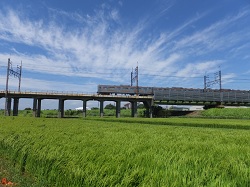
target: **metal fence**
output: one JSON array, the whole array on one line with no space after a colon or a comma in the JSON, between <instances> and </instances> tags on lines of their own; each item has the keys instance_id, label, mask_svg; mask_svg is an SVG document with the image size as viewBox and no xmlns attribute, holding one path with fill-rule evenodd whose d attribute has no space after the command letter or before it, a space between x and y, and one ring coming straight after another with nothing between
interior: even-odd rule
<instances>
[{"instance_id":1,"label":"metal fence","mask_svg":"<svg viewBox=\"0 0 250 187\"><path fill-rule=\"evenodd\" d=\"M248 91L241 91L237 90L223 91L213 90L205 91L202 89L196 89L192 90L192 89L188 90L182 89L177 90L173 89L169 88L171 89L161 91L157 90L154 91L154 100L167 101L173 100L174 101L178 101L199 102L233 102L240 103L238 102L246 103L250 102L250 92Z\"/></svg>"}]
</instances>

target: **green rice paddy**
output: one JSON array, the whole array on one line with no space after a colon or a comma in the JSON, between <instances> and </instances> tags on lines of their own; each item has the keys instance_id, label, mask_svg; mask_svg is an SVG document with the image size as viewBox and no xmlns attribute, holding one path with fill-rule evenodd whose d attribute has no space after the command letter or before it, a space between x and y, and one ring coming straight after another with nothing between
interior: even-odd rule
<instances>
[{"instance_id":1,"label":"green rice paddy","mask_svg":"<svg viewBox=\"0 0 250 187\"><path fill-rule=\"evenodd\" d=\"M106 118L68 119L16 117L0 117L0 150L21 173L31 173L39 186L165 186L250 186L250 121L246 120L197 119L181 118L158 119Z\"/></svg>"}]
</instances>

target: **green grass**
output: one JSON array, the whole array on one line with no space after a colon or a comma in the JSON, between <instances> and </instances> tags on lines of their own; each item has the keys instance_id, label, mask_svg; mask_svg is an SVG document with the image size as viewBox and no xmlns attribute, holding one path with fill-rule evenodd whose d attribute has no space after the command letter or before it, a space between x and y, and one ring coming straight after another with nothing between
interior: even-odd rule
<instances>
[{"instance_id":1,"label":"green grass","mask_svg":"<svg viewBox=\"0 0 250 187\"><path fill-rule=\"evenodd\" d=\"M58 115L58 110L42 110L41 113L41 117L48 118L57 117ZM67 117L81 117L83 116L82 111L70 110L65 110L64 116ZM19 110L19 112L18 116L25 117L33 117L33 111L31 110ZM87 116L91 117L95 117L100 116L100 110L98 109L94 109L90 110L87 110ZM116 110L104 109L104 116L116 117ZM129 109L122 109L120 114L122 118L123 117L131 117L131 110ZM138 117L144 117L144 113L145 109L138 109ZM4 110L0 110L0 116L4 116Z\"/></svg>"},{"instance_id":2,"label":"green grass","mask_svg":"<svg viewBox=\"0 0 250 187\"><path fill-rule=\"evenodd\" d=\"M163 119L141 119L123 118L119 119L111 118L63 119L57 119L18 117L0 117L0 149L16 166L20 172L33 173L37 183L49 186L250 186L250 180L250 120L219 120L175 118Z\"/></svg>"},{"instance_id":3,"label":"green grass","mask_svg":"<svg viewBox=\"0 0 250 187\"><path fill-rule=\"evenodd\" d=\"M201 112L201 114L203 117L212 118L221 118L238 119L250 119L250 108L217 108L213 108L211 109L205 110Z\"/></svg>"},{"instance_id":4,"label":"green grass","mask_svg":"<svg viewBox=\"0 0 250 187\"><path fill-rule=\"evenodd\" d=\"M241 119L232 119L228 120L222 119L214 119L194 118L154 118L150 119L146 118L87 118L84 120L90 120L103 121L119 123L137 123L141 124L162 125L173 126L192 127L196 127L217 128L238 129L245 129L250 130L250 122L249 120Z\"/></svg>"},{"instance_id":5,"label":"green grass","mask_svg":"<svg viewBox=\"0 0 250 187\"><path fill-rule=\"evenodd\" d=\"M12 182L16 185L14 186L29 187L39 187L42 185L37 183L35 178L31 175L25 172L20 172L20 170L19 168L14 166L11 159L7 157L6 153L2 150L0 150L0 180L3 178L7 178L7 180ZM1 183L0 185L1 187Z\"/></svg>"}]
</instances>

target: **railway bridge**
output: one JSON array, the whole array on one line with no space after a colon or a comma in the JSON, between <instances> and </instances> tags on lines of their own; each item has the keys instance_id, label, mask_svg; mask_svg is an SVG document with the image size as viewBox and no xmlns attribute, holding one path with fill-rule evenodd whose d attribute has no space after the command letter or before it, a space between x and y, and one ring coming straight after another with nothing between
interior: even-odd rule
<instances>
[{"instance_id":1,"label":"railway bridge","mask_svg":"<svg viewBox=\"0 0 250 187\"><path fill-rule=\"evenodd\" d=\"M104 101L114 101L116 104L116 117L120 117L121 106L121 102L130 102L132 107L131 114L132 117L137 117L137 102L143 102L147 111L148 117L153 118L153 104L170 105L202 105L208 108L215 107L220 105L225 106L250 106L250 91L246 90L232 90L228 89L220 90L216 90L210 89L210 90L186 88L167 88L145 87L118 86L99 85L98 90L96 94L83 94L66 92L62 93L58 92L22 92L8 91L7 93L4 91L0 91L0 98L6 98L6 115L11 115L11 110L14 116L18 116L18 108L19 100L23 98L28 98L33 99L33 116L40 117L42 100L47 99L54 99L58 100L58 117L64 117L64 102L67 100L78 100L82 101L83 111L83 117L86 117L87 101L95 100L100 103L100 116L103 117L104 113ZM11 108L13 100L13 111Z\"/></svg>"},{"instance_id":2,"label":"railway bridge","mask_svg":"<svg viewBox=\"0 0 250 187\"><path fill-rule=\"evenodd\" d=\"M0 91L0 98L6 98L6 116L10 116L13 110L13 117L18 115L18 110L19 100L24 98L28 98L33 99L33 117L40 117L41 111L42 100L47 99L54 99L58 100L58 118L64 117L64 104L65 100L78 100L82 101L83 111L83 117L86 117L87 106L87 102L93 100L99 101L100 105L100 117L103 117L104 113L104 101L114 101L116 104L116 117L120 117L121 106L121 102L130 102L132 107L131 114L132 117L137 117L137 102L143 102L147 110L148 117L152 117L152 113L153 97L151 96L138 96L116 95L109 95L87 94L82 94L74 93L66 92L68 93L52 92L22 92L8 91L7 96L5 91ZM13 100L13 109L12 111L12 102Z\"/></svg>"}]
</instances>

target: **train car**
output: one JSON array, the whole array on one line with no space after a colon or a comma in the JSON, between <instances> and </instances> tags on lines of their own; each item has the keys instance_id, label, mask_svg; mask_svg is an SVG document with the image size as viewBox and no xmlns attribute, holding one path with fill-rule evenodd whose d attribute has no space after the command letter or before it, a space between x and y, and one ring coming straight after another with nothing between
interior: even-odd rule
<instances>
[{"instance_id":1,"label":"train car","mask_svg":"<svg viewBox=\"0 0 250 187\"><path fill-rule=\"evenodd\" d=\"M128 85L98 85L98 89L97 93L101 95L105 95L118 94L132 94L134 92L133 88L132 88Z\"/></svg>"},{"instance_id":2,"label":"train car","mask_svg":"<svg viewBox=\"0 0 250 187\"><path fill-rule=\"evenodd\" d=\"M110 95L115 94L115 95L119 94L130 95L137 95L137 94L141 96L153 95L153 88L151 87L143 87L139 86L139 87L127 85L98 85L98 89L97 93L101 95Z\"/></svg>"},{"instance_id":3,"label":"train car","mask_svg":"<svg viewBox=\"0 0 250 187\"><path fill-rule=\"evenodd\" d=\"M206 101L223 102L248 102L250 99L250 91L246 90L218 89L205 89L207 90L196 88L191 88L173 87L169 88L157 87L145 87L139 86L139 87L127 85L98 85L98 89L97 93L101 95L113 95L111 94L117 95L121 94L122 95L130 95L151 96L155 96L155 99L162 100L168 100L175 99L173 100L193 101L197 101L201 100Z\"/></svg>"},{"instance_id":4,"label":"train car","mask_svg":"<svg viewBox=\"0 0 250 187\"><path fill-rule=\"evenodd\" d=\"M138 87L138 95L144 96L148 96L151 95L151 97L154 93L154 88L152 87Z\"/></svg>"}]
</instances>

